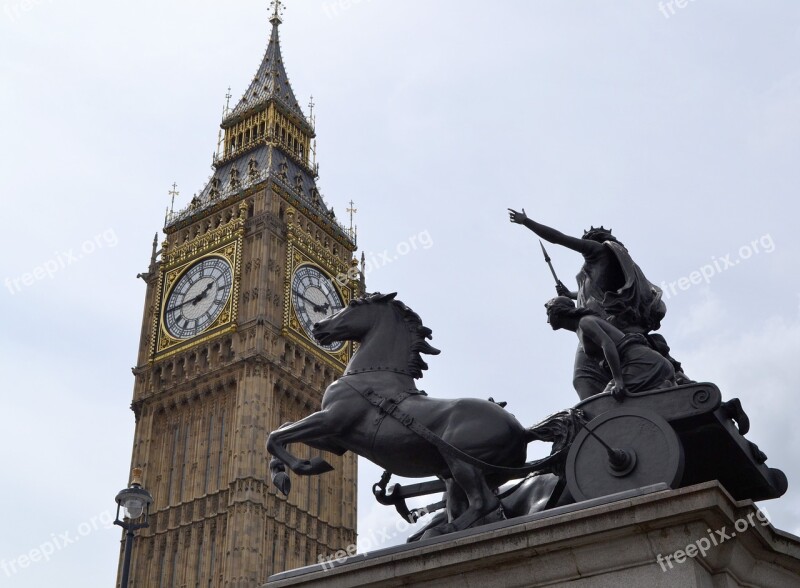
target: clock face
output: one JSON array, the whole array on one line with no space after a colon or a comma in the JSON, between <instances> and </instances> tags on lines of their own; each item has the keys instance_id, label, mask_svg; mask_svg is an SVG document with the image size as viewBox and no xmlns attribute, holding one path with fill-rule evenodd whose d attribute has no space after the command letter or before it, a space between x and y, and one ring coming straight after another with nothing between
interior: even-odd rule
<instances>
[{"instance_id":1,"label":"clock face","mask_svg":"<svg viewBox=\"0 0 800 588\"><path fill-rule=\"evenodd\" d=\"M227 261L219 257L209 257L200 261L188 269L179 279L168 296L164 311L164 323L168 332L174 337L180 339L188 339L202 332L212 325L222 311L230 295L233 282L232 269Z\"/></svg>"},{"instance_id":2,"label":"clock face","mask_svg":"<svg viewBox=\"0 0 800 588\"><path fill-rule=\"evenodd\" d=\"M334 314L343 308L343 302L337 290L329 278L315 267L308 265L303 265L296 270L292 279L292 297L296 314L303 329L311 340L316 342L312 334L314 324ZM316 345L331 352L337 351L343 347L345 343L341 341L326 345Z\"/></svg>"}]
</instances>

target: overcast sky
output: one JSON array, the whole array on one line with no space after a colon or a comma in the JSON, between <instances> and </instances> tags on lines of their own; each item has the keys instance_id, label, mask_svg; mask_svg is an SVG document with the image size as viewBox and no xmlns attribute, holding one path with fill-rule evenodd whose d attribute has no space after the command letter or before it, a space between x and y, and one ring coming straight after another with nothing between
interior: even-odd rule
<instances>
[{"instance_id":1,"label":"overcast sky","mask_svg":"<svg viewBox=\"0 0 800 588\"><path fill-rule=\"evenodd\" d=\"M797 422L800 303L797 189L800 179L800 5L793 1L695 0L680 8L650 0L604 2L423 0L290 0L281 29L283 55L295 93L303 106L314 94L322 195L343 220L348 201L356 202L359 245L374 262L367 278L369 290L394 291L434 330L433 344L442 350L419 385L434 396L494 396L527 426L578 401L570 381L575 335L549 330L542 304L555 293L533 233L508 222L506 207L524 207L530 217L578 236L590 225L611 226L653 283L666 285L668 311L662 331L691 378L717 383L726 398L739 397L752 418L750 437L790 479L789 493L764 504L777 527L800 535L800 428ZM106 528L114 512L114 496L127 483L134 424L129 408L146 285L134 276L147 268L153 234L161 228L171 184L178 182L180 208L207 182L227 87L238 100L259 65L269 32L267 0L199 1L2 0L0 19L1 192L3 225L0 450L3 514L0 562L17 562L13 574L0 567L0 586L111 586L117 570L119 530ZM381 472L360 460L359 530L397 529L394 509L374 504L368 490ZM551 246L552 263L571 287L582 260L577 254ZM21 569L19 558L40 547L54 553ZM549 449L531 446L531 457Z\"/></svg>"}]
</instances>

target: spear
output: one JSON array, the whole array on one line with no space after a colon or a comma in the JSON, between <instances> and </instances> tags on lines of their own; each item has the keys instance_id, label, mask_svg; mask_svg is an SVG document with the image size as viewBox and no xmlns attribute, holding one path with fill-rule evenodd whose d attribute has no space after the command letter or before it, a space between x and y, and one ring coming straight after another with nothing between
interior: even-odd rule
<instances>
[{"instance_id":1,"label":"spear","mask_svg":"<svg viewBox=\"0 0 800 588\"><path fill-rule=\"evenodd\" d=\"M557 286L561 283L557 276L552 264L551 259L548 254L541 240L539 240L540 244L545 260L549 267Z\"/></svg>"}]
</instances>

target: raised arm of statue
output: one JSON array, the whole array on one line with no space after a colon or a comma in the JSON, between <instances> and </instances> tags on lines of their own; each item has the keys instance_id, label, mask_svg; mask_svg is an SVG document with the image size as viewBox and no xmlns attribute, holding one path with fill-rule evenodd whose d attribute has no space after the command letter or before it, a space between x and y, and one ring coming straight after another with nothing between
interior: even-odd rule
<instances>
[{"instance_id":1,"label":"raised arm of statue","mask_svg":"<svg viewBox=\"0 0 800 588\"><path fill-rule=\"evenodd\" d=\"M603 246L599 242L569 236L564 234L557 230L542 224L536 222L527 217L524 208L519 212L509 208L509 215L511 223L521 224L528 228L540 237L552 243L566 247L580 253L585 257L599 254L602 250Z\"/></svg>"}]
</instances>

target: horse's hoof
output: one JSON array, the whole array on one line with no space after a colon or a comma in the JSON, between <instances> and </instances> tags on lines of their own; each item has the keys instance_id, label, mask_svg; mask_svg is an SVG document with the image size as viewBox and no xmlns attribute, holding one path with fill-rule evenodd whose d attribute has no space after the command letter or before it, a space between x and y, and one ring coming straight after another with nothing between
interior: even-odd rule
<instances>
[{"instance_id":1,"label":"horse's hoof","mask_svg":"<svg viewBox=\"0 0 800 588\"><path fill-rule=\"evenodd\" d=\"M328 472L334 469L327 461L319 457L315 457L309 460L301 460L297 466L291 469L296 473L302 475L316 475Z\"/></svg>"},{"instance_id":2,"label":"horse's hoof","mask_svg":"<svg viewBox=\"0 0 800 588\"><path fill-rule=\"evenodd\" d=\"M438 536L442 534L444 534L437 529L435 528L431 528L433 529L429 529L422 534L419 538L419 540L423 540Z\"/></svg>"},{"instance_id":3,"label":"horse's hoof","mask_svg":"<svg viewBox=\"0 0 800 588\"><path fill-rule=\"evenodd\" d=\"M312 458L309 462L310 469L310 473L315 475L324 473L335 470L332 466L325 460L318 456Z\"/></svg>"},{"instance_id":4,"label":"horse's hoof","mask_svg":"<svg viewBox=\"0 0 800 588\"><path fill-rule=\"evenodd\" d=\"M446 524L433 527L427 530L421 535L420 540L423 540L442 535L450 533L456 530L452 524Z\"/></svg>"},{"instance_id":5,"label":"horse's hoof","mask_svg":"<svg viewBox=\"0 0 800 588\"><path fill-rule=\"evenodd\" d=\"M502 505L501 505L496 508L485 515L476 521L471 527L484 525L502 521L506 520L506 518Z\"/></svg>"},{"instance_id":6,"label":"horse's hoof","mask_svg":"<svg viewBox=\"0 0 800 588\"><path fill-rule=\"evenodd\" d=\"M291 489L291 481L288 475L284 472L278 472L272 478L273 483L280 491L284 496L288 496Z\"/></svg>"}]
</instances>

